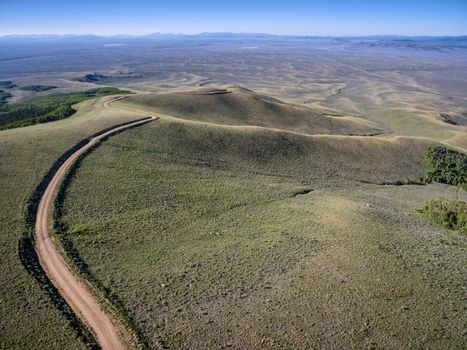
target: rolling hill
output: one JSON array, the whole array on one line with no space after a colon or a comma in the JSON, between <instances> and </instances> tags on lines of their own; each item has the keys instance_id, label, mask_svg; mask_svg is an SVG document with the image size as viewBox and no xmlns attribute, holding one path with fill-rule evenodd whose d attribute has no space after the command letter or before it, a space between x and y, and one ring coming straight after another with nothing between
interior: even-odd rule
<instances>
[{"instance_id":1,"label":"rolling hill","mask_svg":"<svg viewBox=\"0 0 467 350\"><path fill-rule=\"evenodd\" d=\"M140 94L129 97L122 103L128 106L134 106L147 111L160 113L183 119L217 124L243 126L256 126L307 134L361 135L374 135L382 132L377 126L367 120L348 116L334 117L325 115L313 109L284 102L277 99L255 93L247 89L236 87L230 87L223 93L210 93L210 91L219 91L219 89L202 89L191 91L172 93L148 94Z\"/></svg>"}]
</instances>

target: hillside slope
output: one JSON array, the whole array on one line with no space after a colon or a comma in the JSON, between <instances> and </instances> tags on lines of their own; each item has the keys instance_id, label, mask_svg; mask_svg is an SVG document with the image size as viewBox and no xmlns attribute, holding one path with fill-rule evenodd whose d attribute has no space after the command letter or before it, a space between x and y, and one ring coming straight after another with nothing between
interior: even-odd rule
<instances>
[{"instance_id":1,"label":"hillside slope","mask_svg":"<svg viewBox=\"0 0 467 350\"><path fill-rule=\"evenodd\" d=\"M232 125L256 126L281 129L300 133L313 134L360 135L369 135L378 134L382 132L377 126L367 120L353 117L338 117L326 116L308 107L289 104L273 98L257 94L249 90L241 88L229 88L227 93L210 94L208 90L199 90L184 92L157 94L142 94L130 96L121 102L128 106L152 112L162 113L179 118L219 124Z\"/></svg>"},{"instance_id":2,"label":"hillside slope","mask_svg":"<svg viewBox=\"0 0 467 350\"><path fill-rule=\"evenodd\" d=\"M146 336L151 347L175 349L313 349L354 349L379 347L387 349L420 348L462 348L462 267L465 248L454 235L427 222L415 209L429 196L456 196L456 189L442 186L382 186L362 183L352 180L382 182L420 175L424 169L418 157L429 141L405 138L383 139L371 137L333 136L309 136L256 128L245 128L188 122L161 117L158 121L116 136L103 144L83 160L61 204L63 237L91 275L121 300L127 312Z\"/></svg>"},{"instance_id":3,"label":"hillside slope","mask_svg":"<svg viewBox=\"0 0 467 350\"><path fill-rule=\"evenodd\" d=\"M398 137L390 138L320 135L302 135L273 130L253 128L239 128L187 123L162 118L153 132L154 146L146 151L171 154L175 158L187 158L198 164L213 168L227 167L231 169L241 169L253 172L264 172L270 174L300 178L304 181L314 179L348 179L378 183L390 183L407 179L418 179L423 176L425 169L420 156L426 148L433 143L427 140Z\"/></svg>"}]
</instances>

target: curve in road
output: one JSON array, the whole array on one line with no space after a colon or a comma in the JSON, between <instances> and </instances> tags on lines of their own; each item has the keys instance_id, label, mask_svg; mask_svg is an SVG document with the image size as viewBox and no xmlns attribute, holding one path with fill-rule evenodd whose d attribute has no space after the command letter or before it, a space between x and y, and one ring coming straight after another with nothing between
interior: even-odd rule
<instances>
[{"instance_id":1,"label":"curve in road","mask_svg":"<svg viewBox=\"0 0 467 350\"><path fill-rule=\"evenodd\" d=\"M146 119L115 127L93 138L85 145L72 154L59 168L48 185L40 201L36 217L35 230L35 247L41 264L49 278L72 309L78 316L91 330L100 346L104 349L113 349L118 350L127 348L128 344L125 341L122 333L125 329L121 326L115 325L99 304L95 297L86 286L85 282L80 279L69 267L57 248L50 232L51 224L50 218L57 191L70 166L75 162L77 158L101 140L119 131L155 120L155 115Z\"/></svg>"}]
</instances>

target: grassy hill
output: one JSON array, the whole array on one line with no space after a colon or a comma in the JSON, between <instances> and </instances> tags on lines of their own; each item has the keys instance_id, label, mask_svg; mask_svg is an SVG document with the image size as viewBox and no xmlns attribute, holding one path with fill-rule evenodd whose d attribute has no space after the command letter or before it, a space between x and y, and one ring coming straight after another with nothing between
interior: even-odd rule
<instances>
[{"instance_id":1,"label":"grassy hill","mask_svg":"<svg viewBox=\"0 0 467 350\"><path fill-rule=\"evenodd\" d=\"M210 90L204 89L189 92L157 94L144 94L127 97L123 103L137 108L185 119L220 124L233 125L256 126L281 129L301 133L311 134L360 135L368 135L381 133L377 126L364 119L349 117L338 117L326 116L304 106L292 105L270 97L259 95L244 88L229 88L230 93L216 94L209 94Z\"/></svg>"},{"instance_id":2,"label":"grassy hill","mask_svg":"<svg viewBox=\"0 0 467 350\"><path fill-rule=\"evenodd\" d=\"M349 179L379 183L388 183L400 181L407 178L418 179L423 176L425 169L421 159L422 153L432 142L401 137L390 139L325 135L318 136L299 135L276 130L241 128L225 126L186 123L162 118L155 138L162 138L165 142L159 146L161 151L172 154L176 157L186 157L214 169L223 166L233 169L241 169L257 172L265 172L272 175L279 174L300 178L305 181L313 179Z\"/></svg>"},{"instance_id":3,"label":"grassy hill","mask_svg":"<svg viewBox=\"0 0 467 350\"><path fill-rule=\"evenodd\" d=\"M154 348L193 349L230 347L267 349L312 348L318 344L325 348L462 348L462 264L465 245L455 236L428 222L416 209L430 196L456 197L456 190L445 186L379 186L356 181L385 182L423 174L420 151L429 143L414 139L396 138L392 140L343 136L306 136L262 129L247 129L198 124L162 117L159 121L118 135L103 144L82 161L60 206L64 230L60 235L65 244L73 249L75 261L85 262L84 271L117 298Z\"/></svg>"}]
</instances>

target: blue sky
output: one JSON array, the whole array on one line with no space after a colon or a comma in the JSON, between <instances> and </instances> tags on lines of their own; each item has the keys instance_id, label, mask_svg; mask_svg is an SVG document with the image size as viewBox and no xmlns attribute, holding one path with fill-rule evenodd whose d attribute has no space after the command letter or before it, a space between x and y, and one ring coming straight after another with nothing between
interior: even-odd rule
<instances>
[{"instance_id":1,"label":"blue sky","mask_svg":"<svg viewBox=\"0 0 467 350\"><path fill-rule=\"evenodd\" d=\"M304 35L366 35L370 34L427 35L467 35L467 0L446 0L442 1L422 0L377 0L277 1L246 1L242 0L192 1L172 0L168 1L70 0L12 0L0 0L0 35L11 34L88 34L109 35L118 34L181 33L193 34L203 32L238 32Z\"/></svg>"}]
</instances>

